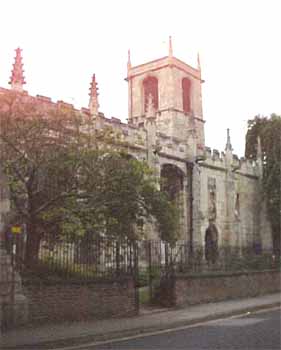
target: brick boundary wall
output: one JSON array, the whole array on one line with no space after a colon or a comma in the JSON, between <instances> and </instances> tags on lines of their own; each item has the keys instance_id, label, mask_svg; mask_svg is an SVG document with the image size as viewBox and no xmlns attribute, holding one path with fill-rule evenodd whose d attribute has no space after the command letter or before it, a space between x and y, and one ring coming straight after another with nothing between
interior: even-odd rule
<instances>
[{"instance_id":1,"label":"brick boundary wall","mask_svg":"<svg viewBox=\"0 0 281 350\"><path fill-rule=\"evenodd\" d=\"M189 275L180 274L176 275L172 278L162 280L157 295L159 303L163 306L175 306L190 305L245 297L251 297L273 293L281 290L281 285L280 280L281 272L276 270L267 270L265 271L241 272L226 273Z\"/></svg>"},{"instance_id":2,"label":"brick boundary wall","mask_svg":"<svg viewBox=\"0 0 281 350\"><path fill-rule=\"evenodd\" d=\"M138 311L135 292L134 281L130 278L111 281L82 282L28 281L24 281L23 286L23 291L28 301L28 323L40 323L87 320L119 317L136 315Z\"/></svg>"}]
</instances>

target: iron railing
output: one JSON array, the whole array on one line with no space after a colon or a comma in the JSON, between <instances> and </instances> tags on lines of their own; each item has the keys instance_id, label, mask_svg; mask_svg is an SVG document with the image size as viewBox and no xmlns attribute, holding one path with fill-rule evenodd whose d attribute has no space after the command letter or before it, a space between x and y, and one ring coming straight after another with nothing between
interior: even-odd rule
<instances>
[{"instance_id":1,"label":"iron railing","mask_svg":"<svg viewBox=\"0 0 281 350\"><path fill-rule=\"evenodd\" d=\"M280 259L274 257L271 250L257 253L254 249L243 250L220 246L215 263L206 260L204 250L199 247L190 252L190 243L185 241L179 241L174 244L169 244L159 240L147 240L133 241L125 239L121 240L105 237L94 238L89 235L85 237L62 236L58 237L46 236L41 241L36 264L28 269L42 276L55 276L66 279L93 280L97 278L117 277L129 275L137 278L140 284L149 284L153 278L160 278L163 274L176 273L198 273L214 271L233 271L266 269L280 266ZM7 247L12 256L12 260L17 270L23 273L28 272L24 263L25 249L24 236L8 240Z\"/></svg>"}]
</instances>

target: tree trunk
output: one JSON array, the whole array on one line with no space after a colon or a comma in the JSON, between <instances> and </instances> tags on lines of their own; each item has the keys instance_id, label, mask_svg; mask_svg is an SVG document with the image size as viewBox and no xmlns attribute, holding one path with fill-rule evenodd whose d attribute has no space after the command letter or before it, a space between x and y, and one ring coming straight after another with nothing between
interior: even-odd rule
<instances>
[{"instance_id":1,"label":"tree trunk","mask_svg":"<svg viewBox=\"0 0 281 350\"><path fill-rule=\"evenodd\" d=\"M275 232L274 230L273 239L273 249L274 255L278 256L279 258L281 255L281 246L280 233L279 234L277 230ZM280 232L280 230L278 231Z\"/></svg>"},{"instance_id":2,"label":"tree trunk","mask_svg":"<svg viewBox=\"0 0 281 350\"><path fill-rule=\"evenodd\" d=\"M31 268L33 268L37 266L39 255L39 250L40 246L41 236L37 231L35 225L31 224L27 224L27 239L26 244L25 259L25 263L26 267Z\"/></svg>"}]
</instances>

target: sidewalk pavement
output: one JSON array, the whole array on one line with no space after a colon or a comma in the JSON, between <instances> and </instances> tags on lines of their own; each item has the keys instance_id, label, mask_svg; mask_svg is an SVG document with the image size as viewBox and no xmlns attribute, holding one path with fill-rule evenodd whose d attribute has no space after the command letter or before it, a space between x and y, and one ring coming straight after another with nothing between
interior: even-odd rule
<instances>
[{"instance_id":1,"label":"sidewalk pavement","mask_svg":"<svg viewBox=\"0 0 281 350\"><path fill-rule=\"evenodd\" d=\"M5 332L0 339L0 349L15 349L19 350L24 349L52 349L61 347L72 346L76 344L113 339L126 336L140 334L188 325L251 311L273 307L281 305L281 297L280 293L273 294L251 298L225 301L213 303L190 306L180 309L157 309L151 312L147 311L143 311L137 316L128 318L93 321L46 325L22 328Z\"/></svg>"}]
</instances>

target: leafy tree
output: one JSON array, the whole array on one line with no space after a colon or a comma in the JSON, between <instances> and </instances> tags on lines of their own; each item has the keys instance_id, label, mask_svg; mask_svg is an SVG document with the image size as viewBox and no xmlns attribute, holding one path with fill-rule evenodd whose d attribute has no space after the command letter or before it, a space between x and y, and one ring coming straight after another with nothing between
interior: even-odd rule
<instances>
[{"instance_id":1,"label":"leafy tree","mask_svg":"<svg viewBox=\"0 0 281 350\"><path fill-rule=\"evenodd\" d=\"M47 235L53 238L72 235L106 235L110 237L136 239L141 237L144 221L155 217L162 239L173 242L177 236L177 211L164 194L157 190L155 182L147 165L123 154L119 149L112 150L114 138L111 131L105 129L100 132L94 130L90 120L86 121L79 112L65 106L45 105L34 99L23 94L8 93L0 96L0 123L1 160L8 178L14 216L12 220L26 224L27 237L25 263L30 267L37 263L41 239Z\"/></svg>"},{"instance_id":2,"label":"leafy tree","mask_svg":"<svg viewBox=\"0 0 281 350\"><path fill-rule=\"evenodd\" d=\"M1 146L1 162L8 177L14 217L12 220L26 224L27 237L26 254L26 263L32 265L37 258L40 242L46 230L51 231L56 229L56 222L44 220L44 216L48 211L63 207L65 200L74 196L77 191L77 179L76 175L78 163L75 161L78 157L76 144L80 134L78 130L81 123L77 114L72 113L70 109L64 108L59 109L52 106L48 108L48 115L46 110L36 99L28 98L24 95L11 93L0 96L0 116L1 128L0 132Z\"/></svg>"},{"instance_id":3,"label":"leafy tree","mask_svg":"<svg viewBox=\"0 0 281 350\"><path fill-rule=\"evenodd\" d=\"M257 140L259 135L261 141L263 168L263 190L266 201L268 217L270 221L272 229L274 250L276 254L280 255L281 218L281 117L273 113L270 117L265 117L257 116L253 119L248 121L248 129L246 137L246 144L245 157L252 159L257 159Z\"/></svg>"},{"instance_id":4,"label":"leafy tree","mask_svg":"<svg viewBox=\"0 0 281 350\"><path fill-rule=\"evenodd\" d=\"M157 189L154 177L146 163L137 160L123 153L113 152L99 153L93 157L93 151L89 151L88 160L87 164L83 165L83 175L81 181L80 187L83 193L88 193L82 203L84 210L80 210L80 214L84 214L87 210L91 213L90 217L100 218L95 223L99 231L110 237L120 237L132 239L137 239L143 237L143 229L145 221L156 219L156 224L161 237L163 240L171 242L177 239L178 227L178 214L176 208L168 199L167 195Z\"/></svg>"}]
</instances>

